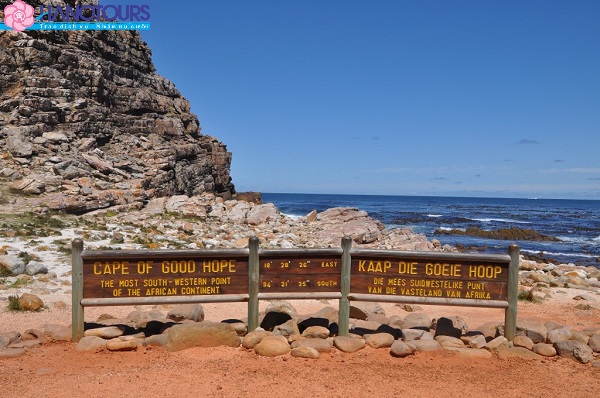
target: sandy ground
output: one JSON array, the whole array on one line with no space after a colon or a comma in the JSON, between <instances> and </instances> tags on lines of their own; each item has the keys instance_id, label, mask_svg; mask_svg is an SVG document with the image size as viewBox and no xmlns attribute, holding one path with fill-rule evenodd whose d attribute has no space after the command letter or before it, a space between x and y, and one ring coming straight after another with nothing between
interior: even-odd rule
<instances>
[{"instance_id":1,"label":"sandy ground","mask_svg":"<svg viewBox=\"0 0 600 398\"><path fill-rule=\"evenodd\" d=\"M114 353L110 352L82 353L76 352L73 343L55 343L33 349L20 358L0 360L0 396L5 398L20 397L132 397L146 396L167 397L268 397L275 396L304 397L367 397L404 395L414 397L488 397L500 395L506 397L595 397L600 390L600 369L559 357L530 361L519 359L467 359L447 351L420 353L403 359L391 357L388 349L373 349L368 347L354 354L345 354L335 350L315 360L300 359L289 356L273 358L259 357L253 352L238 348L191 349L179 352L169 352L161 348L145 348L134 352ZM600 310L578 310L574 307L581 302L572 298L578 294L591 293L574 289L554 289L550 298L541 304L519 302L518 317L569 324L578 330L600 326ZM42 327L46 323L70 324L70 307L31 314L0 313L0 332ZM424 312L433 317L459 315L466 319L471 328L489 321L504 321L504 311L495 309L477 309L461 307L422 306ZM245 303L204 304L206 319L213 320L245 317L247 308ZM85 320L92 321L105 312L120 318L130 312L134 307L86 307ZM329 304L336 307L336 301L291 301L300 314L309 314ZM383 303L386 314L404 316L408 313L392 304ZM269 303L261 302L261 310Z\"/></svg>"}]
</instances>

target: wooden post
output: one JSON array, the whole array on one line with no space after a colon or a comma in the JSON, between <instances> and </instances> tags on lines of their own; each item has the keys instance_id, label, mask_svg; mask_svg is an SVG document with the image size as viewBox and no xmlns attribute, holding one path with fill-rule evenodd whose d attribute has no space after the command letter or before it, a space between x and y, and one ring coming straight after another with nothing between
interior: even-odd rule
<instances>
[{"instance_id":1,"label":"wooden post","mask_svg":"<svg viewBox=\"0 0 600 398\"><path fill-rule=\"evenodd\" d=\"M248 309L248 333L254 330L258 327L259 313L259 301L258 297L259 289L259 267L260 269L258 250L259 252L259 239L255 236L249 237L249 252L248 275L248 286L249 290Z\"/></svg>"},{"instance_id":2,"label":"wooden post","mask_svg":"<svg viewBox=\"0 0 600 398\"><path fill-rule=\"evenodd\" d=\"M341 292L342 296L339 301L339 313L338 326L339 330L338 334L341 336L347 336L349 333L349 316L350 308L348 296L350 291L351 255L350 257L350 252L352 244L352 239L345 235L342 239L342 251L343 249L342 258L341 283Z\"/></svg>"},{"instance_id":3,"label":"wooden post","mask_svg":"<svg viewBox=\"0 0 600 398\"><path fill-rule=\"evenodd\" d=\"M511 258L509 267L508 284L508 292L507 297L509 306L507 308L505 312L505 320L504 337L509 341L513 341L516 335L517 308L518 290L518 278L520 255L520 249L518 245L513 244L509 246L509 254Z\"/></svg>"},{"instance_id":4,"label":"wooden post","mask_svg":"<svg viewBox=\"0 0 600 398\"><path fill-rule=\"evenodd\" d=\"M84 308L81 304L83 297L83 261L81 257L81 254L83 250L83 241L80 239L74 239L72 242L72 327L72 342L78 342L84 336Z\"/></svg>"}]
</instances>

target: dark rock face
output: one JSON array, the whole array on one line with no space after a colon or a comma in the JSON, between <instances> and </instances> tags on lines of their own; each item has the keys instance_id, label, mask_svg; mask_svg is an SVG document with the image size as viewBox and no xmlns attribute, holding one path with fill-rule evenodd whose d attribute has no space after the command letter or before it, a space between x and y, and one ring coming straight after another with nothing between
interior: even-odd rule
<instances>
[{"instance_id":1,"label":"dark rock face","mask_svg":"<svg viewBox=\"0 0 600 398\"><path fill-rule=\"evenodd\" d=\"M136 31L2 31L0 37L0 176L10 180L13 188L26 194L43 198L43 203L53 209L80 213L109 206L144 201L150 198L183 194L190 196L206 192L212 192L227 199L236 193L230 177L231 153L215 138L201 134L198 119L190 111L190 105L170 81L156 74L149 48Z\"/></svg>"}]
</instances>

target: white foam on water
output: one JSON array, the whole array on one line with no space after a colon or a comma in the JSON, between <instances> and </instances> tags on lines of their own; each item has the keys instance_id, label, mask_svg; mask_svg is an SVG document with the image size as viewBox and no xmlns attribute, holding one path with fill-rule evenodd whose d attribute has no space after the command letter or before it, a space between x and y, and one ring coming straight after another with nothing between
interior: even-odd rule
<instances>
[{"instance_id":1,"label":"white foam on water","mask_svg":"<svg viewBox=\"0 0 600 398\"><path fill-rule=\"evenodd\" d=\"M444 215L438 214L427 214L427 217L436 218L442 217Z\"/></svg>"},{"instance_id":2,"label":"white foam on water","mask_svg":"<svg viewBox=\"0 0 600 398\"><path fill-rule=\"evenodd\" d=\"M471 220L482 222L504 222L508 223L527 224L532 224L530 223L532 222L509 219L495 218L474 218Z\"/></svg>"}]
</instances>

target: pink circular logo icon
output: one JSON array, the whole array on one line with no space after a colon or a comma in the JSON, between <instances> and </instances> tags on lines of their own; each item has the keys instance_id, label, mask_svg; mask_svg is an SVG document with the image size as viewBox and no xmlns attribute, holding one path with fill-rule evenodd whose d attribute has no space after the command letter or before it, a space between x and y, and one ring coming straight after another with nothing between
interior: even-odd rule
<instances>
[{"instance_id":1,"label":"pink circular logo icon","mask_svg":"<svg viewBox=\"0 0 600 398\"><path fill-rule=\"evenodd\" d=\"M34 23L34 8L21 0L16 0L13 4L9 5L4 8L4 15L5 13L4 21L5 25L14 29L15 30L20 32L33 25Z\"/></svg>"}]
</instances>

